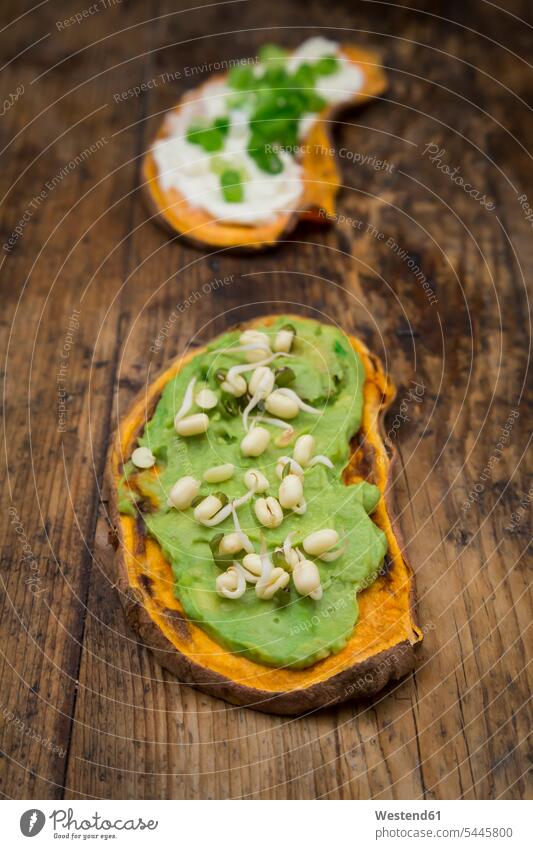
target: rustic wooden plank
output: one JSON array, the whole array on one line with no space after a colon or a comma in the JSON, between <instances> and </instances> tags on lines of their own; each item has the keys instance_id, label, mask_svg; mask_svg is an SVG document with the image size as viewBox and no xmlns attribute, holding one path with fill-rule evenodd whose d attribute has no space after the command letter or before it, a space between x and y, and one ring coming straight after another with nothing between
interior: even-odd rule
<instances>
[{"instance_id":1,"label":"rustic wooden plank","mask_svg":"<svg viewBox=\"0 0 533 849\"><path fill-rule=\"evenodd\" d=\"M509 529L529 485L523 455L529 437L522 396L530 336L521 264L531 263L530 230L516 199L528 187L527 126L517 97L526 93L527 29L504 12L446 3L446 20L371 3L352 8L303 8L294 3L266 9L248 2L163 18L90 46L120 27L176 9L165 2L142 14L117 7L27 54L24 71L35 75L64 59L63 64L43 77L39 97L48 103L62 93L66 70L75 85L117 64L56 109L60 126L70 126L105 101L111 106L71 131L68 149L40 163L16 192L1 232L12 230L32 191L90 136L116 132L114 139L46 201L47 220L31 221L9 263L19 285L53 226L87 186L142 153L166 108L200 75L172 80L114 105L113 94L161 74L253 52L267 34L297 45L312 24L362 30L356 38L383 51L392 85L384 100L346 118L336 140L359 159L341 158L345 185L340 212L362 222L360 228L344 220L329 231L301 228L279 250L253 259L195 252L147 223L136 186L137 161L120 167L51 240L33 273L8 372L10 453L15 503L38 563L49 557L49 609L29 598L22 568L10 569L7 596L26 619L33 643L6 604L3 679L7 702L25 722L66 747L68 756L51 758L35 740L28 748L13 721L5 723L2 746L9 771L0 788L6 795L123 798L469 798L525 796L528 679L525 648L532 611L528 602L525 550L530 537L527 509ZM387 362L400 391L389 421L401 458L395 489L402 527L417 573L421 620L427 631L418 671L375 700L290 720L237 709L181 686L157 665L125 628L106 540L106 492L95 529L96 507L110 428L144 384L191 340L198 345L236 321L289 306L309 315L317 311L362 336ZM65 476L56 431L55 388L57 349L79 290L91 275L69 368L71 430L65 437ZM443 160L495 200L493 213L465 194L423 152L430 142L445 150ZM72 244L114 199L125 199L92 228L59 274L39 325L39 314L54 277ZM156 355L149 349L172 312L193 293L165 345ZM38 343L31 368L32 398L33 470L30 463L26 395L33 338ZM8 116L16 129L39 111L35 94ZM490 475L481 480L511 412L520 410ZM16 146L17 169L42 148L31 133ZM20 545L6 516L6 565L20 560ZM413 258L439 298L433 305L406 263ZM33 494L34 478L50 541L49 548ZM46 143L55 139L56 128L38 120ZM36 27L35 39L54 24L55 12ZM414 381L424 389L420 403L408 395ZM483 487L468 510L462 506L479 483ZM406 397L409 420L394 424ZM524 17L525 3L515 3L511 11ZM8 293L10 316L19 290ZM386 244L393 237L405 257Z\"/></svg>"},{"instance_id":2,"label":"rustic wooden plank","mask_svg":"<svg viewBox=\"0 0 533 849\"><path fill-rule=\"evenodd\" d=\"M12 146L12 168L2 174L2 194L6 193L2 219L3 244L28 209L32 213L11 253L3 253L4 293L4 320L7 441L7 480L11 512L2 511L2 536L7 541L3 554L2 645L5 652L2 674L2 793L16 798L62 796L84 629L91 558L97 503L97 482L103 471L103 445L108 438L114 360L118 351L117 338L107 335L96 363L91 356L102 315L102 288L110 302L123 277L124 251L120 243L128 231L128 204L111 209L118 195L127 193L133 185L134 170L123 163L137 152L134 134L119 148L110 142L116 126L113 111L107 107L113 90L105 78L79 93L68 94L86 74L122 57L124 47L99 46L80 77L73 62L67 62L64 72L48 75L32 86L31 80L65 55L68 47L59 32L42 42L42 48L26 53L22 69L17 59L11 65L12 85L21 78L26 91L10 112L4 140L7 144L14 130L21 133ZM37 18L27 17L14 30L15 51L43 32L53 31L58 10L49 5ZM63 433L59 428L58 389L65 388L67 413ZM88 398L98 405L101 414L88 421ZM82 157L84 149L102 139L101 144ZM118 169L112 182L101 177ZM32 205L32 199L43 191L42 202ZM8 18L21 10L12 3ZM12 190L13 178L27 168ZM42 111L42 117L32 125L28 123ZM68 163L81 155L72 169Z\"/></svg>"}]
</instances>

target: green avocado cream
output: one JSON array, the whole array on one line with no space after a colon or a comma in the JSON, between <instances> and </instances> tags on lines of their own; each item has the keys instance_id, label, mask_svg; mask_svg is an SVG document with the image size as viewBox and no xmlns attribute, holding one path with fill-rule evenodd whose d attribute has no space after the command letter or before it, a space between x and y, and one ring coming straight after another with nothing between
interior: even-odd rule
<instances>
[{"instance_id":1,"label":"green avocado cream","mask_svg":"<svg viewBox=\"0 0 533 849\"><path fill-rule=\"evenodd\" d=\"M259 423L272 434L268 448L258 457L243 457L240 445L245 434L241 413L250 399L249 394L237 399L221 390L221 374L233 366L246 363L246 351L224 351L241 345L238 330L221 336L197 355L168 383L138 444L150 448L158 464L150 470L136 469L131 461L126 464L119 494L119 510L130 515L141 512L149 534L156 539L173 569L176 594L187 616L227 650L268 666L304 668L342 649L350 638L358 619L357 593L375 580L382 566L387 547L385 535L370 518L381 496L378 488L366 482L345 486L341 476L349 457L351 437L360 429L363 401L364 367L344 334L333 326L281 316L269 327L256 327L267 334L273 348L278 330L290 323L296 332L289 355L278 355L269 365L274 372L289 367L290 389L321 414L317 415L302 410L286 424L295 430L289 445L277 446L284 428L263 422ZM292 579L270 599L258 598L252 583L239 598L223 598L216 590L216 579L234 560L241 561L245 551L216 564L209 542L218 535L236 531L232 515L215 527L207 527L194 520L194 505L182 511L168 506L168 494L178 479L189 475L201 481L200 496L223 492L231 502L247 493L243 475L249 468L259 469L268 478L270 489L239 507L237 519L258 554L264 542L271 556L291 532L292 546L302 550L302 540L312 532L331 527L338 532L340 556L328 563L306 554L318 567L323 594L319 601L299 595ZM325 456L335 465L332 469L321 463L306 467L303 482L307 510L302 516L286 509L279 528L262 527L253 510L257 497L277 496L280 483L275 462L282 456L291 456L296 438L311 433L316 441L315 454ZM192 378L196 377L196 389L207 387L217 393L218 405L206 411L210 425L206 433L186 437L177 435L173 422ZM236 468L231 479L213 485L203 481L203 474L209 467L231 463ZM254 363L242 377L249 381L253 373ZM251 412L251 417L263 414L261 406ZM194 403L188 414L202 412Z\"/></svg>"}]
</instances>

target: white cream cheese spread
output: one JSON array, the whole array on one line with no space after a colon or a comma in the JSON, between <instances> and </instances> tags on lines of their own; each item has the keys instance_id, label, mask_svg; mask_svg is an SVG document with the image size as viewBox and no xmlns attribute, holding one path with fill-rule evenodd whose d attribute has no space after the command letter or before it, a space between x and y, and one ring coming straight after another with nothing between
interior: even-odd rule
<instances>
[{"instance_id":1,"label":"white cream cheese spread","mask_svg":"<svg viewBox=\"0 0 533 849\"><path fill-rule=\"evenodd\" d=\"M213 81L190 93L178 111L169 114L164 121L164 137L155 142L152 148L160 185L165 190L175 189L194 207L201 209L218 221L255 225L272 222L278 215L297 211L303 194L302 170L294 153L325 105L347 100L363 86L362 70L345 58L336 42L318 37L308 40L289 56L281 51L272 57L266 57L256 66L241 66L233 71L246 71L240 78L230 72L227 81ZM289 137L293 144L282 144Z\"/></svg>"}]
</instances>

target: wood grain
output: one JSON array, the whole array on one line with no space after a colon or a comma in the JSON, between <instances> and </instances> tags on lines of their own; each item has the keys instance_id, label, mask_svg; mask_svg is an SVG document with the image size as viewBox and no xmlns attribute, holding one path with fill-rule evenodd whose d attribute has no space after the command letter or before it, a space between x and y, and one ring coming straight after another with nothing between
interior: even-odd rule
<instances>
[{"instance_id":1,"label":"wood grain","mask_svg":"<svg viewBox=\"0 0 533 849\"><path fill-rule=\"evenodd\" d=\"M5 91L25 90L1 118L0 131L6 166L0 170L2 245L23 220L14 249L1 252L4 306L2 320L5 432L2 579L0 694L0 792L7 798L523 798L529 795L527 737L531 724L527 650L531 650L527 547L531 537L526 382L531 341L526 281L532 265L531 228L518 199L529 188L531 123L525 103L532 84L527 62L530 37L526 3L416 4L418 10L374 2L285 4L232 3L179 13L190 4L152 1L141 5L123 2L66 27L57 25L79 10L79 2L45 4L4 31ZM358 334L387 363L400 392L388 421L402 461L394 489L404 535L417 573L420 621L427 628L419 669L377 699L290 720L237 709L186 688L158 667L126 627L110 569L103 471L113 425L151 376L189 344L201 344L236 321L288 309L323 316ZM254 258L199 252L167 237L147 219L138 189L140 159L163 114L187 88L208 76L197 67L253 53L265 39L277 38L293 46L321 27L381 53L392 84L384 97L345 118L335 131L338 145L358 157L340 159L344 182L339 210L344 217L331 229L301 227L275 251ZM445 151L440 160L495 203L493 212L482 207L423 153L429 143ZM58 386L66 387L66 431L58 432ZM6 24L31 7L10 1L2 4ZM160 349L154 342L173 313L179 317ZM413 266L419 267L438 299L430 303ZM408 399L413 380L424 387L421 403ZM67 164L100 139L105 140L71 169ZM139 96L113 97L155 79ZM73 310L79 310L79 328L68 330Z\"/></svg>"}]
</instances>

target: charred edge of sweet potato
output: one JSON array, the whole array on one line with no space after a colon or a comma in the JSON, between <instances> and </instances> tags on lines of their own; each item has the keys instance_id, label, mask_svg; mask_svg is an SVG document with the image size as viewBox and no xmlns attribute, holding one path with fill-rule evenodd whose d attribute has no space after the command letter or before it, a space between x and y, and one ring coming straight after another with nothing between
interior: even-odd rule
<instances>
[{"instance_id":1,"label":"charred edge of sweet potato","mask_svg":"<svg viewBox=\"0 0 533 849\"><path fill-rule=\"evenodd\" d=\"M395 395L394 387L383 371L379 361L356 337L350 337L352 345L362 358L366 372L363 426L352 444L353 452L344 478L351 482L366 479L376 483L384 495L372 517L386 532L389 544L388 560L376 582L359 594L360 619L345 649L305 670L277 670L231 654L214 642L185 616L173 594L173 579L170 565L163 560L158 544L141 533L134 519L118 512L117 487L123 460L130 455L135 441L153 412L165 385L199 350L178 360L155 380L148 394L142 393L123 422L125 437L119 425L107 470L110 492L111 536L115 543L116 583L129 625L162 666L177 676L180 681L233 704L280 715L294 715L339 703L349 699L373 696L390 681L399 679L414 668L416 646L423 637L416 618L414 578L394 515L389 492L396 455L393 446L385 444L383 421L387 409ZM386 646L379 643L391 612L387 607L399 593L403 598L393 625L399 632ZM355 648L350 652L363 628L370 633L366 656L358 657ZM276 319L272 316L257 319L244 326L267 325ZM137 550L142 550L146 563L138 561ZM372 606L374 594L378 599L377 613ZM227 667L223 672L216 668L221 660ZM164 571L162 579L157 571L162 563ZM198 645L208 651L198 653Z\"/></svg>"},{"instance_id":2,"label":"charred edge of sweet potato","mask_svg":"<svg viewBox=\"0 0 533 849\"><path fill-rule=\"evenodd\" d=\"M303 168L304 191L301 208L290 213L279 215L274 223L254 226L216 222L207 212L190 205L177 190L163 191L159 185L155 162L150 150L145 155L142 165L142 194L151 217L172 235L179 234L197 248L214 247L249 253L253 253L273 247L285 235L292 231L301 219L326 224L329 216L335 216L335 200L340 184L340 175L336 160L325 152L332 147L331 123L344 112L382 94L387 89L387 79L376 54L344 44L341 51L352 61L360 65L364 74L363 88L354 97L339 104L332 105L323 110L305 141L308 149L300 160ZM154 138L162 138L165 134L163 124ZM178 111L183 102L183 97L173 109ZM216 75L210 79L223 79L226 75Z\"/></svg>"}]
</instances>

